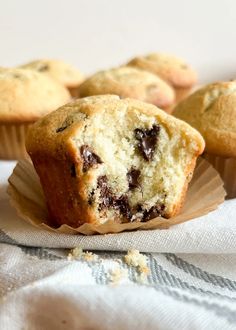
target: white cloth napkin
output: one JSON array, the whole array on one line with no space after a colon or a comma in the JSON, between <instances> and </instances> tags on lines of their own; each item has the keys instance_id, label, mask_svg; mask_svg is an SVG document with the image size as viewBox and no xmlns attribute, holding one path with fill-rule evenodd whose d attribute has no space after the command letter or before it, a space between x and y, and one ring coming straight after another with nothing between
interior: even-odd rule
<instances>
[{"instance_id":1,"label":"white cloth napkin","mask_svg":"<svg viewBox=\"0 0 236 330\"><path fill-rule=\"evenodd\" d=\"M15 164L8 162L0 162L0 329L7 330L23 329L38 330L83 329L122 330L137 329L141 330L150 329L168 330L177 329L236 329L236 253L236 200L227 201L217 210L203 217L179 225L166 230L140 231L110 235L88 237L80 235L71 236L53 233L37 229L19 218L10 206L6 192L7 178ZM166 252L164 253L146 253L149 272L146 278L142 279L138 267L126 265L123 258L125 252L111 252L111 250L126 251L130 248L148 252ZM83 259L68 261L67 257L68 251L62 248L70 248L78 245L86 249L98 250L96 259L91 261ZM117 272L121 276L114 282L114 276ZM202 254L179 254L185 252Z\"/></svg>"},{"instance_id":2,"label":"white cloth napkin","mask_svg":"<svg viewBox=\"0 0 236 330\"><path fill-rule=\"evenodd\" d=\"M147 255L148 263L150 270L146 283L139 283L137 268L123 264L122 254L100 252L96 262L80 261L68 261L65 256L65 252L39 248L19 247L0 243L0 330L16 330L20 329L41 330L79 329L114 330L128 330L132 329L147 330L174 330L207 329L221 330L236 329L236 255L211 256L164 254ZM112 276L118 269L123 269L124 275L114 284Z\"/></svg>"}]
</instances>

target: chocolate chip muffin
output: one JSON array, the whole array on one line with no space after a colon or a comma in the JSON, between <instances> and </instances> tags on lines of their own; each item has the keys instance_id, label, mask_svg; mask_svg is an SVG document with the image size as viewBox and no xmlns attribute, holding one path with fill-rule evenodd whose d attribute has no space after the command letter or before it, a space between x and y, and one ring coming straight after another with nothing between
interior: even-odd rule
<instances>
[{"instance_id":1,"label":"chocolate chip muffin","mask_svg":"<svg viewBox=\"0 0 236 330\"><path fill-rule=\"evenodd\" d=\"M135 57L127 65L132 66L152 72L160 77L168 83L175 89L176 95L176 103L177 103L186 97L190 92L192 88L197 82L197 76L195 71L187 64L182 60L174 56L161 53L154 53L144 56Z\"/></svg>"},{"instance_id":2,"label":"chocolate chip muffin","mask_svg":"<svg viewBox=\"0 0 236 330\"><path fill-rule=\"evenodd\" d=\"M1 69L0 72L0 152L0 159L18 159L26 156L25 145L25 135L29 126L39 118L51 111L66 103L70 100L69 92L62 86L58 83L50 78L34 71L23 69Z\"/></svg>"},{"instance_id":3,"label":"chocolate chip muffin","mask_svg":"<svg viewBox=\"0 0 236 330\"><path fill-rule=\"evenodd\" d=\"M123 98L128 97L137 99L151 103L167 110L170 106L174 104L175 96L173 88L155 75L147 71L142 70L130 67L121 67L98 72L83 82L80 86L79 91L80 97L92 96L92 95L115 94Z\"/></svg>"},{"instance_id":4,"label":"chocolate chip muffin","mask_svg":"<svg viewBox=\"0 0 236 330\"><path fill-rule=\"evenodd\" d=\"M206 142L206 151L204 155L218 171L224 181L228 197L236 197L236 120L236 84L235 80L230 82L219 82L210 84L202 88L191 95L179 104L174 111L174 116L184 120L197 129L203 136Z\"/></svg>"},{"instance_id":5,"label":"chocolate chip muffin","mask_svg":"<svg viewBox=\"0 0 236 330\"><path fill-rule=\"evenodd\" d=\"M72 96L73 97L78 97L78 87L83 80L83 76L78 69L75 68L71 65L65 62L60 60L50 59L39 59L41 60L36 60L23 65L21 67L37 71L41 73L47 74L67 88Z\"/></svg>"},{"instance_id":6,"label":"chocolate chip muffin","mask_svg":"<svg viewBox=\"0 0 236 330\"><path fill-rule=\"evenodd\" d=\"M183 203L187 187L192 175L197 157L204 150L204 142L200 134L187 124L169 115L152 105L133 99L121 99L117 96L111 95L95 96L79 99L62 107L56 111L46 116L33 125L29 132L27 139L27 150L39 175L46 199L51 220L56 225L68 224L73 227L77 227L84 223L102 224L109 220L119 223L137 221L147 221L160 215L168 218L178 214Z\"/></svg>"}]
</instances>

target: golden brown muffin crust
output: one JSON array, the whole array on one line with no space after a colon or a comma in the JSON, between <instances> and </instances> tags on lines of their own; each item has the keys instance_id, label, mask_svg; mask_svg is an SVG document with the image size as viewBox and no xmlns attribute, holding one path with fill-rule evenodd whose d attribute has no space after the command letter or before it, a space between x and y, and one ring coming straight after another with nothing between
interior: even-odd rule
<instances>
[{"instance_id":1,"label":"golden brown muffin crust","mask_svg":"<svg viewBox=\"0 0 236 330\"><path fill-rule=\"evenodd\" d=\"M174 116L175 116L187 122L199 131L203 136L206 142L206 151L213 154L225 157L236 157L236 84L235 80L230 82L218 82L210 84L202 88L191 95L177 106L174 111Z\"/></svg>"},{"instance_id":2,"label":"golden brown muffin crust","mask_svg":"<svg viewBox=\"0 0 236 330\"><path fill-rule=\"evenodd\" d=\"M34 70L43 73L47 74L60 83L66 87L69 88L77 87L83 80L83 76L80 71L71 65L63 61L54 59L39 59L41 60L37 60L24 64L19 67Z\"/></svg>"},{"instance_id":3,"label":"golden brown muffin crust","mask_svg":"<svg viewBox=\"0 0 236 330\"><path fill-rule=\"evenodd\" d=\"M70 100L70 96L66 88L65 88L60 84L49 77L45 76L40 73L25 69L6 69L4 70L0 70L0 122L5 123L32 122L36 120L51 111L66 103Z\"/></svg>"},{"instance_id":4,"label":"golden brown muffin crust","mask_svg":"<svg viewBox=\"0 0 236 330\"><path fill-rule=\"evenodd\" d=\"M177 88L184 87L182 88L187 88L191 87L195 84L197 80L197 76L195 71L187 64L182 60L174 56L166 54L158 53L152 53L145 56L136 57L129 62L128 65L140 68L151 72L157 75L174 87Z\"/></svg>"},{"instance_id":5,"label":"golden brown muffin crust","mask_svg":"<svg viewBox=\"0 0 236 330\"><path fill-rule=\"evenodd\" d=\"M97 72L81 84L79 90L80 97L92 96L92 95L115 94L123 98L133 98L152 103L162 108L168 107L174 103L175 97L173 89L165 82L150 72L130 67L120 67L113 69Z\"/></svg>"}]
</instances>

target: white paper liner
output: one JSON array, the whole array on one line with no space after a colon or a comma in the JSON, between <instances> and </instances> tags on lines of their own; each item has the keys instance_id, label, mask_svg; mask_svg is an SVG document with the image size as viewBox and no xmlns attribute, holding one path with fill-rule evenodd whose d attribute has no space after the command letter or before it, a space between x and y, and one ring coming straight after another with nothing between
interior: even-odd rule
<instances>
[{"instance_id":1,"label":"white paper liner","mask_svg":"<svg viewBox=\"0 0 236 330\"><path fill-rule=\"evenodd\" d=\"M67 225L63 225L58 228L50 227L49 220L43 192L37 175L32 164L28 161L19 161L9 179L8 193L12 204L16 209L19 215L29 223L39 228L49 230L60 233L73 234L81 234L88 235L97 234L116 233L129 230L142 229L157 229L168 228L173 225L204 215L215 209L224 201L225 191L223 187L223 183L219 175L209 163L203 159L199 159L195 170L194 175L189 187L184 207L179 215L170 219L159 217L146 222L137 222L120 224L109 221L101 225L84 224L77 228L73 228Z\"/></svg>"}]
</instances>

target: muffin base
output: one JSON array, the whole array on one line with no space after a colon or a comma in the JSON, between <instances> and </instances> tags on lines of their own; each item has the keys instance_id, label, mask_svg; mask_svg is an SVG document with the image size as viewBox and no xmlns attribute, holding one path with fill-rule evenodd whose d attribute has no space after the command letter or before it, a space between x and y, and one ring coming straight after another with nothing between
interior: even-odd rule
<instances>
[{"instance_id":1,"label":"muffin base","mask_svg":"<svg viewBox=\"0 0 236 330\"><path fill-rule=\"evenodd\" d=\"M204 153L203 157L211 163L216 170L217 170L221 177L224 182L224 186L226 190L228 199L236 197L236 158L232 157L225 158L223 157L207 153Z\"/></svg>"},{"instance_id":2,"label":"muffin base","mask_svg":"<svg viewBox=\"0 0 236 330\"><path fill-rule=\"evenodd\" d=\"M3 160L11 160L27 158L29 156L28 155L25 148L25 139L28 128L33 124L31 123L0 123L0 159Z\"/></svg>"},{"instance_id":3,"label":"muffin base","mask_svg":"<svg viewBox=\"0 0 236 330\"><path fill-rule=\"evenodd\" d=\"M64 224L59 227L53 227L48 212L45 199L39 179L32 164L27 160L19 161L9 179L8 193L10 196L10 202L16 209L20 217L29 223L38 228L45 230L72 235L78 234L89 235L98 234L117 233L125 231L155 229L166 229L174 225L199 217L212 211L217 208L219 204L223 203L225 194L223 187L223 183L219 175L207 161L199 159L187 194L187 198L184 207L179 215L170 219L160 217L144 222L137 221L126 223L120 223L114 222L112 218L105 223L100 225L86 223L76 228Z\"/></svg>"}]
</instances>

